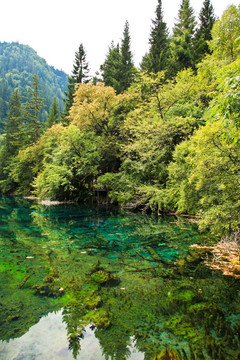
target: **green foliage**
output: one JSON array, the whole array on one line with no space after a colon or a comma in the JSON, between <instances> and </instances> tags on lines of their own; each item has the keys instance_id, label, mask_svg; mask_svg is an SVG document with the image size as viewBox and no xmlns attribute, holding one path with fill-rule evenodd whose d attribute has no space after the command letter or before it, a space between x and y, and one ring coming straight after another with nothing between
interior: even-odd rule
<instances>
[{"instance_id":1,"label":"green foliage","mask_svg":"<svg viewBox=\"0 0 240 360\"><path fill-rule=\"evenodd\" d=\"M28 124L25 128L25 130L27 133L27 143L31 143L34 141L36 142L38 139L42 130L42 125L39 121L39 114L40 110L44 107L44 98L40 97L42 90L40 90L40 86L37 75L33 75L30 85L27 89L26 96L24 96L26 101L23 107L23 112L24 122Z\"/></svg>"},{"instance_id":2,"label":"green foliage","mask_svg":"<svg viewBox=\"0 0 240 360\"><path fill-rule=\"evenodd\" d=\"M239 191L238 178L240 161L239 144L239 101L238 86L239 60L233 63L218 71L219 75L218 80L218 89L210 106L206 111L205 116L208 121L206 126L200 128L191 139L179 145L176 149L173 156L174 161L169 166L169 182L168 186L169 204L170 208L175 207L180 212L187 212L200 215L200 228L204 229L210 227L212 232L220 236L235 230L239 228L239 205L236 200L239 196Z\"/></svg>"},{"instance_id":3,"label":"green foliage","mask_svg":"<svg viewBox=\"0 0 240 360\"><path fill-rule=\"evenodd\" d=\"M214 56L221 59L226 59L230 61L236 60L239 55L240 51L240 5L238 6L230 5L224 12L221 18L217 20L213 27L212 32L212 40L209 42L210 48L213 52Z\"/></svg>"},{"instance_id":4,"label":"green foliage","mask_svg":"<svg viewBox=\"0 0 240 360\"><path fill-rule=\"evenodd\" d=\"M72 76L76 84L82 83L86 83L89 81L89 77L88 74L90 70L89 71L89 66L87 61L86 58L86 51L83 46L83 44L80 44L78 51L75 54L75 60L73 65L73 69Z\"/></svg>"},{"instance_id":5,"label":"green foliage","mask_svg":"<svg viewBox=\"0 0 240 360\"><path fill-rule=\"evenodd\" d=\"M63 71L57 70L47 64L45 60L38 56L36 52L31 47L17 43L5 43L0 43L0 120L1 118L0 127L3 132L3 123L7 116L9 109L11 95L15 89L18 89L20 97L23 95L34 74L38 75L39 83L43 85L42 91L42 96L45 100L46 110L42 109L40 113L40 122L46 122L47 113L53 100L54 96L56 96L58 100L61 112L63 108L63 103L62 99L67 85L67 76Z\"/></svg>"},{"instance_id":6,"label":"green foliage","mask_svg":"<svg viewBox=\"0 0 240 360\"><path fill-rule=\"evenodd\" d=\"M194 34L196 22L195 21L194 12L190 5L189 0L182 0L178 14L178 18L173 31L173 36L170 45L170 58L167 71L169 78L173 77L181 70L190 67L194 67Z\"/></svg>"},{"instance_id":7,"label":"green foliage","mask_svg":"<svg viewBox=\"0 0 240 360\"><path fill-rule=\"evenodd\" d=\"M102 76L104 82L106 86L110 86L114 88L117 94L124 92L130 86L134 79L135 70L133 62L133 58L131 50L131 41L129 29L129 25L128 21L126 21L123 34L123 38L120 45L114 46L114 43L112 42L107 55L105 61L101 66Z\"/></svg>"},{"instance_id":8,"label":"green foliage","mask_svg":"<svg viewBox=\"0 0 240 360\"><path fill-rule=\"evenodd\" d=\"M195 36L194 43L195 57L195 61L196 63L200 62L203 58L205 54L209 54L210 52L209 46L208 42L212 39L212 35L211 34L212 28L216 20L214 13L213 7L210 1L211 0L204 0L203 5L200 12L199 17L200 24L196 31Z\"/></svg>"},{"instance_id":9,"label":"green foliage","mask_svg":"<svg viewBox=\"0 0 240 360\"><path fill-rule=\"evenodd\" d=\"M71 77L68 77L68 86L67 84L68 91L64 92L65 96L64 101L65 105L63 114L63 119L62 119L64 123L68 123L67 118L69 114L70 109L73 103L74 98L74 94L76 90L76 85L79 84L84 83L88 83L90 79L88 74L89 72L89 67L88 63L86 59L86 52L83 46L83 44L80 44L80 45L77 52L75 52L75 59L74 59L72 75Z\"/></svg>"},{"instance_id":10,"label":"green foliage","mask_svg":"<svg viewBox=\"0 0 240 360\"><path fill-rule=\"evenodd\" d=\"M158 4L156 10L156 18L152 21L153 25L152 27L149 41L150 45L150 50L148 56L148 61L146 61L146 57L143 61L141 66L142 70L147 70L148 72L152 72L156 73L163 70L167 68L167 62L169 54L169 46L168 33L167 24L163 21L162 6L162 1L158 0Z\"/></svg>"},{"instance_id":11,"label":"green foliage","mask_svg":"<svg viewBox=\"0 0 240 360\"><path fill-rule=\"evenodd\" d=\"M121 91L120 83L121 79L121 56L119 47L119 43L115 46L113 42L112 42L110 47L109 47L107 56L103 65L101 65L102 76L104 83L106 86L110 86L114 88L118 95Z\"/></svg>"},{"instance_id":12,"label":"green foliage","mask_svg":"<svg viewBox=\"0 0 240 360\"><path fill-rule=\"evenodd\" d=\"M43 166L43 170L39 173L34 182L35 194L41 198L56 199L60 200L69 199L73 199L78 200L79 198L83 199L91 193L92 189L92 182L94 177L98 172L100 160L100 152L101 146L96 136L90 132L84 133L71 124L68 128L62 129L57 127L56 130L61 131L57 134L59 145L49 151L47 146L44 150L46 154ZM51 136L54 127L49 135Z\"/></svg>"},{"instance_id":13,"label":"green foliage","mask_svg":"<svg viewBox=\"0 0 240 360\"><path fill-rule=\"evenodd\" d=\"M54 97L52 104L50 108L49 114L46 123L46 127L49 128L54 124L60 122L60 112L57 103L57 99L58 98Z\"/></svg>"},{"instance_id":14,"label":"green foliage","mask_svg":"<svg viewBox=\"0 0 240 360\"><path fill-rule=\"evenodd\" d=\"M123 37L120 48L121 50L121 75L122 75L120 83L120 92L122 92L129 88L134 79L134 73L133 68L134 68L132 52L131 51L131 41L128 21L126 21L124 28Z\"/></svg>"},{"instance_id":15,"label":"green foliage","mask_svg":"<svg viewBox=\"0 0 240 360\"><path fill-rule=\"evenodd\" d=\"M124 34L121 46L111 46L106 60L102 68L105 82L85 83L77 72L81 63L80 58L76 61L75 75L69 78L69 96L66 101L68 115L63 126L59 124L59 114L56 97L52 103L44 134L38 131L39 119L37 115L42 104L37 85L37 77L33 78L29 100L24 106L28 111L35 110L28 119L32 121L30 134L27 129L17 91L13 94L5 134L1 138L0 165L1 163L0 184L2 192L34 193L41 198L64 200L69 198L80 202L93 196L100 189L111 201L132 208L150 209L157 212L168 211L198 215L200 229L210 228L214 235L219 236L239 230L239 188L240 154L239 149L240 105L240 62L238 56L239 29L238 8L231 5L214 25L210 34L214 19L213 11L210 1L205 0L200 15L200 25L194 38L195 21L192 9L188 0L182 0L178 19L170 45L171 57L165 70L158 72L151 62L162 66L164 61L156 55L168 41L165 23L162 18L161 2L159 0L150 40L151 48L144 60L147 71L135 73L135 78L131 86L133 66L130 45L129 24L125 24ZM205 52L209 52L196 67L196 50L200 60ZM226 36L226 32L231 35L231 42ZM8 90L3 83L2 91Z\"/></svg>"}]
</instances>

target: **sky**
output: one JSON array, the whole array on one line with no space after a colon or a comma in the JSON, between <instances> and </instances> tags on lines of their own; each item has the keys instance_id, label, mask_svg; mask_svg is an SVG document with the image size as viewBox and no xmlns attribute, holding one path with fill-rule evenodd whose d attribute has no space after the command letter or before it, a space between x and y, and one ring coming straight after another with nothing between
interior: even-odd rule
<instances>
[{"instance_id":1,"label":"sky","mask_svg":"<svg viewBox=\"0 0 240 360\"><path fill-rule=\"evenodd\" d=\"M121 43L125 22L129 22L131 41L131 50L133 54L135 66L139 65L143 56L149 49L148 41L152 22L155 16L158 0L1 0L0 42L17 42L30 46L51 65L57 69L62 70L71 75L75 54L81 42L86 50L91 75L94 75L104 61L110 45L113 40L115 44ZM170 31L177 18L181 0L162 0L164 19ZM217 18L221 16L224 10L231 4L240 5L240 0L211 0ZM197 19L204 0L189 0L194 11Z\"/></svg>"}]
</instances>

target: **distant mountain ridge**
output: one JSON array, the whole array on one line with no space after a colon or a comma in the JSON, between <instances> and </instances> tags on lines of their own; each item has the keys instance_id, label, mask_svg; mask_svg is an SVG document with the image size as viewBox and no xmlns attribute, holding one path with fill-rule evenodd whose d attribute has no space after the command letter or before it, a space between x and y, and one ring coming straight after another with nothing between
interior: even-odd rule
<instances>
[{"instance_id":1,"label":"distant mountain ridge","mask_svg":"<svg viewBox=\"0 0 240 360\"><path fill-rule=\"evenodd\" d=\"M9 109L9 102L11 95L17 87L19 90L20 96L24 95L26 89L34 74L38 75L42 92L41 97L45 98L44 102L46 107L40 113L41 121L45 121L51 104L55 95L56 96L59 108L61 111L63 108L63 103L64 93L67 89L68 75L61 70L57 70L52 66L48 65L45 59L41 58L34 49L27 45L20 44L16 42L8 43L9 42L0 43L0 128L3 128L3 124Z\"/></svg>"}]
</instances>

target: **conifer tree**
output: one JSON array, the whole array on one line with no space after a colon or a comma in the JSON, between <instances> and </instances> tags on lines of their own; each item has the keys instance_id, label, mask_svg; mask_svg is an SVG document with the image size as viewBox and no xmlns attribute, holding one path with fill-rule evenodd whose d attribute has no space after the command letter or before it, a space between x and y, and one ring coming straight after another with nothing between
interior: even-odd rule
<instances>
[{"instance_id":1,"label":"conifer tree","mask_svg":"<svg viewBox=\"0 0 240 360\"><path fill-rule=\"evenodd\" d=\"M144 56L141 65L142 70L146 70L147 71L156 73L165 69L167 64L167 61L169 53L169 45L167 24L163 21L162 0L158 0L158 4L156 10L156 16L155 20L152 20L152 26L149 40L150 48L149 53Z\"/></svg>"},{"instance_id":2,"label":"conifer tree","mask_svg":"<svg viewBox=\"0 0 240 360\"><path fill-rule=\"evenodd\" d=\"M3 193L7 193L15 188L15 184L10 175L11 171L15 166L15 160L19 150L24 147L24 135L22 112L20 98L19 93L17 88L11 95L10 104L9 102L10 107L8 115L6 119L5 130L5 137L2 145L0 151L0 191Z\"/></svg>"},{"instance_id":3,"label":"conifer tree","mask_svg":"<svg viewBox=\"0 0 240 360\"><path fill-rule=\"evenodd\" d=\"M59 109L57 104L57 100L56 96L55 96L51 105L50 108L49 114L46 123L46 127L49 128L54 124L59 122L60 118L60 114Z\"/></svg>"},{"instance_id":4,"label":"conifer tree","mask_svg":"<svg viewBox=\"0 0 240 360\"><path fill-rule=\"evenodd\" d=\"M27 143L36 142L40 136L42 125L38 120L38 116L40 111L44 106L44 98L40 97L42 90L40 90L40 86L38 80L38 75L34 74L31 81L27 91L27 96L24 96L25 101L23 108L24 120L27 125L26 126L27 139Z\"/></svg>"},{"instance_id":5,"label":"conifer tree","mask_svg":"<svg viewBox=\"0 0 240 360\"><path fill-rule=\"evenodd\" d=\"M109 48L104 64L102 64L100 69L102 72L102 77L104 82L106 86L110 86L113 87L118 95L121 91L120 85L121 79L121 57L119 45L118 43L115 47L114 42L112 42Z\"/></svg>"},{"instance_id":6,"label":"conifer tree","mask_svg":"<svg viewBox=\"0 0 240 360\"><path fill-rule=\"evenodd\" d=\"M74 61L73 66L72 76L68 77L68 91L65 92L65 100L64 98L65 105L64 110L62 115L63 119L64 122L67 123L66 119L69 114L69 111L73 103L74 94L75 90L75 85L79 83L85 83L89 82L90 78L88 74L90 70L89 65L86 59L86 52L83 46L83 44L80 44L78 51L75 52L75 57Z\"/></svg>"},{"instance_id":7,"label":"conifer tree","mask_svg":"<svg viewBox=\"0 0 240 360\"><path fill-rule=\"evenodd\" d=\"M22 144L23 131L22 122L22 115L20 98L18 89L16 89L13 93L10 100L10 108L5 127L6 136L5 139L5 146L8 156L12 156L16 155Z\"/></svg>"},{"instance_id":8,"label":"conifer tree","mask_svg":"<svg viewBox=\"0 0 240 360\"><path fill-rule=\"evenodd\" d=\"M169 76L171 77L176 76L177 72L185 68L194 67L194 58L193 54L194 38L195 27L196 23L193 9L190 5L190 0L182 0L178 14L178 18L177 22L174 27L173 32L173 37L170 46L171 53L170 56L171 58L169 63L170 65L168 69Z\"/></svg>"},{"instance_id":9,"label":"conifer tree","mask_svg":"<svg viewBox=\"0 0 240 360\"><path fill-rule=\"evenodd\" d=\"M199 26L196 32L195 37L195 62L197 63L201 61L203 57L206 53L210 53L208 42L212 39L211 32L213 25L216 20L213 7L210 0L204 0L203 5L200 11L199 16Z\"/></svg>"},{"instance_id":10,"label":"conifer tree","mask_svg":"<svg viewBox=\"0 0 240 360\"><path fill-rule=\"evenodd\" d=\"M115 47L113 42L112 42L104 64L100 68L102 72L103 82L108 86L112 86L115 90L117 94L121 93L127 89L130 86L134 79L134 69L133 58L131 50L131 40L129 30L129 25L128 21L126 21L123 34L123 38L121 42L121 47L118 43Z\"/></svg>"},{"instance_id":11,"label":"conifer tree","mask_svg":"<svg viewBox=\"0 0 240 360\"><path fill-rule=\"evenodd\" d=\"M133 62L133 58L131 50L131 41L129 29L129 24L126 20L123 34L123 38L121 44L121 71L120 92L122 92L128 88L131 84L133 82L134 76L133 70L134 66Z\"/></svg>"},{"instance_id":12,"label":"conifer tree","mask_svg":"<svg viewBox=\"0 0 240 360\"><path fill-rule=\"evenodd\" d=\"M89 65L86 59L86 52L83 46L83 44L80 44L80 45L77 52L75 52L75 60L73 66L72 76L74 80L75 83L85 83L89 82L89 76L88 74L90 70L89 69Z\"/></svg>"},{"instance_id":13,"label":"conifer tree","mask_svg":"<svg viewBox=\"0 0 240 360\"><path fill-rule=\"evenodd\" d=\"M178 14L178 17L177 22L174 27L173 32L174 37L183 35L186 30L188 30L191 35L193 36L196 23L193 9L190 5L190 0L182 0Z\"/></svg>"}]
</instances>

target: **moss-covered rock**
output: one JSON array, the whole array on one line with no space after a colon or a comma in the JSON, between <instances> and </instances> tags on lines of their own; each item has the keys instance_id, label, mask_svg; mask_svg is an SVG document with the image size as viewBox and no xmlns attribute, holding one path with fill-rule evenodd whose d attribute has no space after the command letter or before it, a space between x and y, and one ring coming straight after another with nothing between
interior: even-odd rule
<instances>
[{"instance_id":1,"label":"moss-covered rock","mask_svg":"<svg viewBox=\"0 0 240 360\"><path fill-rule=\"evenodd\" d=\"M107 311L103 309L97 309L99 310L95 310L89 311L83 319L84 323L88 324L92 323L94 325L99 329L106 329L110 327L111 323L109 317L109 315Z\"/></svg>"},{"instance_id":2,"label":"moss-covered rock","mask_svg":"<svg viewBox=\"0 0 240 360\"><path fill-rule=\"evenodd\" d=\"M90 295L90 296L84 299L84 304L86 308L87 309L92 310L90 309L95 309L100 307L102 303L102 300L100 296L94 292Z\"/></svg>"},{"instance_id":3,"label":"moss-covered rock","mask_svg":"<svg viewBox=\"0 0 240 360\"><path fill-rule=\"evenodd\" d=\"M201 334L199 330L192 325L189 318L184 315L183 316L177 315L172 317L167 321L165 322L164 327L174 333L177 338L189 340L193 343L196 343L201 337ZM202 334L203 337L205 335L203 334Z\"/></svg>"},{"instance_id":4,"label":"moss-covered rock","mask_svg":"<svg viewBox=\"0 0 240 360\"><path fill-rule=\"evenodd\" d=\"M33 288L35 290L35 294L40 296L53 297L59 297L63 295L64 293L64 292L63 288L59 287L59 285L52 283L46 283L44 284L34 285Z\"/></svg>"},{"instance_id":5,"label":"moss-covered rock","mask_svg":"<svg viewBox=\"0 0 240 360\"><path fill-rule=\"evenodd\" d=\"M96 283L100 285L103 285L114 286L118 285L120 281L117 277L113 276L110 272L107 272L103 270L101 270L94 272L91 276L91 280L92 280Z\"/></svg>"},{"instance_id":6,"label":"moss-covered rock","mask_svg":"<svg viewBox=\"0 0 240 360\"><path fill-rule=\"evenodd\" d=\"M181 284L181 285L175 288L168 292L169 305L171 309L175 310L180 309L184 309L190 305L191 304L197 301L198 297L198 295L196 291L193 286L186 284Z\"/></svg>"}]
</instances>

